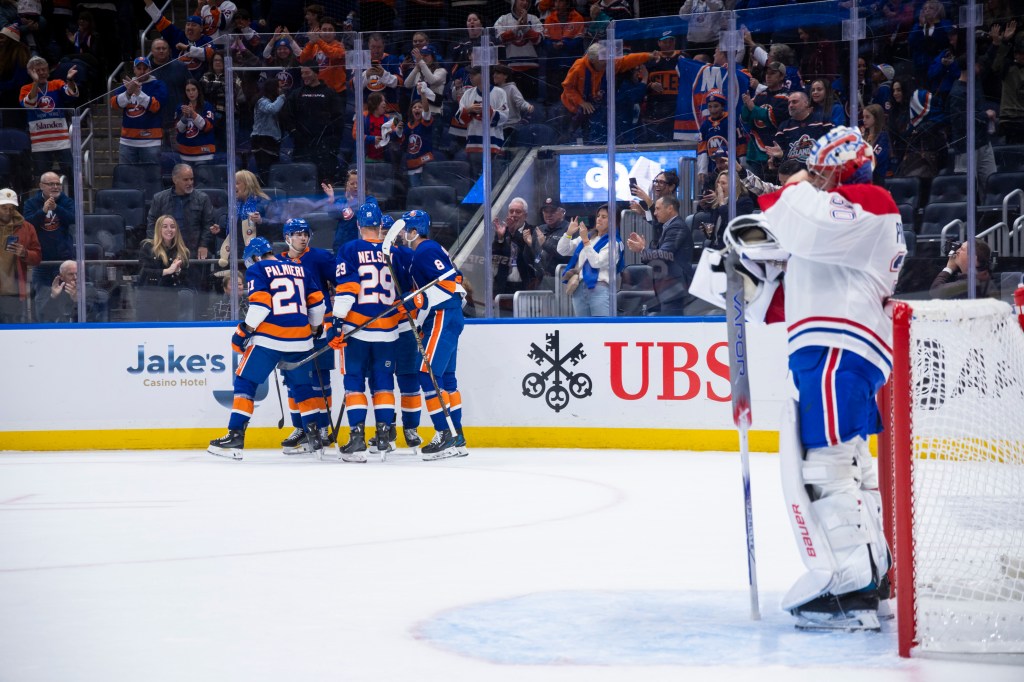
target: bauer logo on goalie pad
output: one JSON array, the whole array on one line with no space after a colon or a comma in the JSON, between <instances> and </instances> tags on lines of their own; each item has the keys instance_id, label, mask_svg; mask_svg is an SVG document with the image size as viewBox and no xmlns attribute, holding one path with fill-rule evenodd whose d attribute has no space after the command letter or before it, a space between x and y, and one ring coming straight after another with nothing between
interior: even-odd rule
<instances>
[{"instance_id":1,"label":"bauer logo on goalie pad","mask_svg":"<svg viewBox=\"0 0 1024 682\"><path fill-rule=\"evenodd\" d=\"M544 397L546 404L557 413L567 406L571 396L581 399L592 395L593 382L589 376L582 372L574 372L566 367L567 363L574 367L587 357L582 343L578 343L564 356L560 354L559 330L547 334L544 349L533 343L527 357L532 360L539 366L550 365L546 371L526 375L522 382L523 395L532 398Z\"/></svg>"}]
</instances>

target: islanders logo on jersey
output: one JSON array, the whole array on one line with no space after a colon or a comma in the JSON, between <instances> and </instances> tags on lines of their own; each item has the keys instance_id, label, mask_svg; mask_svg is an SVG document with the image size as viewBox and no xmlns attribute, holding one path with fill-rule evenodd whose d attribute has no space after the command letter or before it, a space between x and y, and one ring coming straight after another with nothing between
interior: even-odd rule
<instances>
[{"instance_id":1,"label":"islanders logo on jersey","mask_svg":"<svg viewBox=\"0 0 1024 682\"><path fill-rule=\"evenodd\" d=\"M354 210L350 207L346 207L342 212L342 220L351 220L354 218L355 214Z\"/></svg>"},{"instance_id":2,"label":"islanders logo on jersey","mask_svg":"<svg viewBox=\"0 0 1024 682\"><path fill-rule=\"evenodd\" d=\"M386 86L382 78L379 74L371 74L366 79L366 88L372 92L379 92L384 90Z\"/></svg>"},{"instance_id":3,"label":"islanders logo on jersey","mask_svg":"<svg viewBox=\"0 0 1024 682\"><path fill-rule=\"evenodd\" d=\"M413 156L417 154L422 150L423 142L422 138L417 133L410 133L407 139L408 149L408 153Z\"/></svg>"},{"instance_id":4,"label":"islanders logo on jersey","mask_svg":"<svg viewBox=\"0 0 1024 682\"><path fill-rule=\"evenodd\" d=\"M180 61L186 66L189 71L194 71L200 69L202 65L202 61L193 58L186 54L182 54L178 57L178 61Z\"/></svg>"},{"instance_id":5,"label":"islanders logo on jersey","mask_svg":"<svg viewBox=\"0 0 1024 682\"><path fill-rule=\"evenodd\" d=\"M805 162L810 157L811 149L817 140L805 134L793 142L789 144L789 149L785 158L794 158Z\"/></svg>"},{"instance_id":6,"label":"islanders logo on jersey","mask_svg":"<svg viewBox=\"0 0 1024 682\"><path fill-rule=\"evenodd\" d=\"M45 216L42 225L43 230L47 232L53 232L57 230L61 227L61 221L57 216L56 212L48 212Z\"/></svg>"},{"instance_id":7,"label":"islanders logo on jersey","mask_svg":"<svg viewBox=\"0 0 1024 682\"><path fill-rule=\"evenodd\" d=\"M199 130L191 120L187 122L186 129L184 134L186 138L194 138L199 135Z\"/></svg>"},{"instance_id":8,"label":"islanders logo on jersey","mask_svg":"<svg viewBox=\"0 0 1024 682\"><path fill-rule=\"evenodd\" d=\"M137 118L143 116L147 111L146 107L141 106L136 100L130 100L128 106L124 109L124 113L130 118Z\"/></svg>"},{"instance_id":9,"label":"islanders logo on jersey","mask_svg":"<svg viewBox=\"0 0 1024 682\"><path fill-rule=\"evenodd\" d=\"M53 112L56 106L55 100L48 94L44 94L38 98L37 102L36 109L44 113L49 113Z\"/></svg>"},{"instance_id":10,"label":"islanders logo on jersey","mask_svg":"<svg viewBox=\"0 0 1024 682\"><path fill-rule=\"evenodd\" d=\"M328 55L323 52L319 50L314 57L315 62L321 67L328 65L329 59Z\"/></svg>"},{"instance_id":11,"label":"islanders logo on jersey","mask_svg":"<svg viewBox=\"0 0 1024 682\"><path fill-rule=\"evenodd\" d=\"M281 91L288 91L292 89L294 85L294 79L292 75L289 71L284 70L277 72L277 78Z\"/></svg>"}]
</instances>

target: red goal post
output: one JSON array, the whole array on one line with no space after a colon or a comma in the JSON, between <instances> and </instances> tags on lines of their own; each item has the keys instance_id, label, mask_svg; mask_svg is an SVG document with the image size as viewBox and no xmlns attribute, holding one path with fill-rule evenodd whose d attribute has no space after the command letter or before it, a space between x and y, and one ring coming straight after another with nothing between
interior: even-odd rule
<instances>
[{"instance_id":1,"label":"red goal post","mask_svg":"<svg viewBox=\"0 0 1024 682\"><path fill-rule=\"evenodd\" d=\"M893 368L891 381L879 398L886 429L878 443L880 485L886 516L886 534L895 558L890 578L894 588L900 656L986 657L1024 662L1024 332L1008 304L989 299L966 301L927 301L897 302L894 307Z\"/></svg>"}]
</instances>

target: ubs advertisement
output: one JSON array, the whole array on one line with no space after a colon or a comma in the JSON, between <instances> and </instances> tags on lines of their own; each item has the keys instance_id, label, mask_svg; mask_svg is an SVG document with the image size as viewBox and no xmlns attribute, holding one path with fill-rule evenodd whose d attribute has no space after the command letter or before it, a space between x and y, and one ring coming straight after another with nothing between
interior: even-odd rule
<instances>
[{"instance_id":1,"label":"ubs advertisement","mask_svg":"<svg viewBox=\"0 0 1024 682\"><path fill-rule=\"evenodd\" d=\"M570 427L732 430L725 322L672 323L632 320L625 322L577 323L566 321L468 323L461 338L457 373L463 400L464 424L471 427ZM239 357L230 350L231 326L151 327L15 330L0 331L0 352L4 358L8 398L0 414L0 431L224 428L231 405L233 372ZM787 394L784 328L749 325L753 429L777 431L782 398ZM274 374L258 389L252 426L275 426L280 416ZM341 377L336 370L331 377L336 406L342 394Z\"/></svg>"}]
</instances>

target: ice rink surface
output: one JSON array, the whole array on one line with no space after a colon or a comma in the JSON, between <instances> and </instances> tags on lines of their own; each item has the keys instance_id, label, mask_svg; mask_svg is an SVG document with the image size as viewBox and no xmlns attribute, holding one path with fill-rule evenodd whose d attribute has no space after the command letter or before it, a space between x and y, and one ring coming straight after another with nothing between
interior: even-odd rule
<instances>
[{"instance_id":1,"label":"ice rink surface","mask_svg":"<svg viewBox=\"0 0 1024 682\"><path fill-rule=\"evenodd\" d=\"M777 600L802 570L784 514L775 456L751 456L762 621L750 620L739 456L733 453L475 450L468 458L426 463L405 455L363 465L319 462L269 451L250 451L240 463L195 452L0 453L0 682L241 681L623 681L918 682L947 681L1022 682L1024 668L897 658L894 623L881 634L798 633Z\"/></svg>"}]
</instances>

